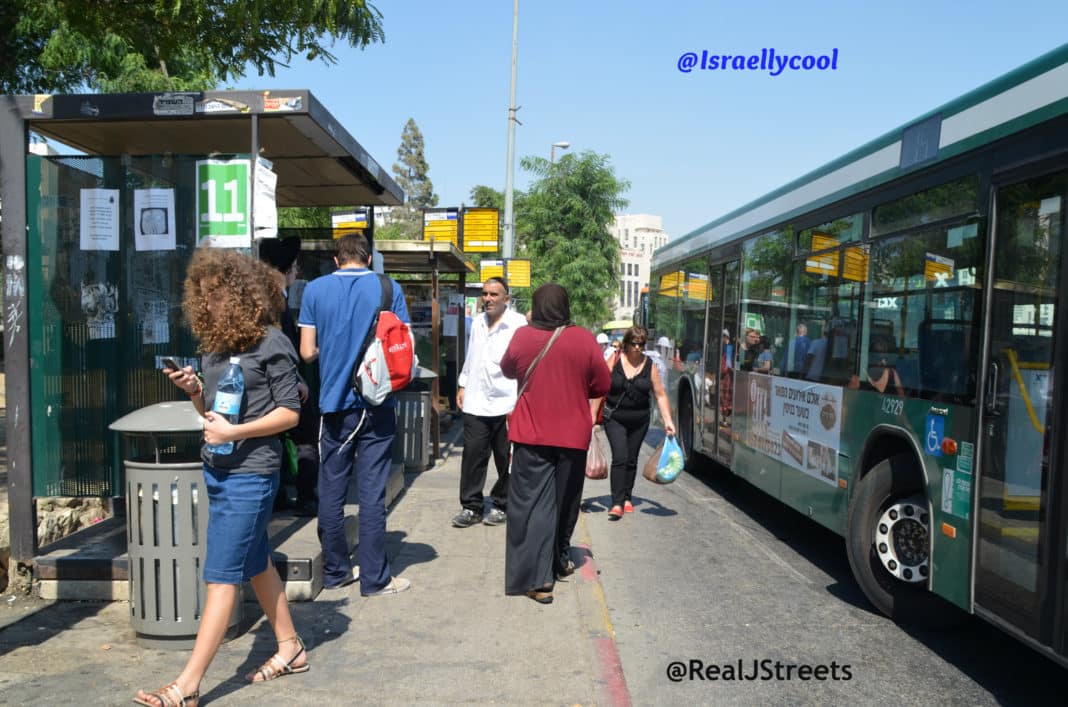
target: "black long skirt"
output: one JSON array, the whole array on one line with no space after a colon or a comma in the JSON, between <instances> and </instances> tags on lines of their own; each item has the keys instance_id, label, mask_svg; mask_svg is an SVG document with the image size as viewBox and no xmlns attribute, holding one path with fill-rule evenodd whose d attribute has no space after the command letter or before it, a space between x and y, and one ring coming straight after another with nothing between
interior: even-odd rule
<instances>
[{"instance_id":1,"label":"black long skirt","mask_svg":"<svg viewBox=\"0 0 1068 707\"><path fill-rule=\"evenodd\" d=\"M513 446L508 492L508 519L506 527L505 589L506 595L522 595L529 591L550 588L554 585L554 572L560 563L559 550L567 547L574 524L570 513L560 514L561 508L569 510L573 502L577 509L577 499L559 498L561 492L567 490L581 496L581 478L575 480L574 475L584 475L587 450L517 444Z\"/></svg>"}]
</instances>

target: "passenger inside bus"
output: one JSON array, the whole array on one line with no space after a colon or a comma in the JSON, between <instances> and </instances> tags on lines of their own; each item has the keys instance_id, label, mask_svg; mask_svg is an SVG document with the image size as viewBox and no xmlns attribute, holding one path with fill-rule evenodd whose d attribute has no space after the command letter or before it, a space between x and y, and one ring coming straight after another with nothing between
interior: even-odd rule
<instances>
[{"instance_id":1,"label":"passenger inside bus","mask_svg":"<svg viewBox=\"0 0 1068 707\"><path fill-rule=\"evenodd\" d=\"M741 362L739 368L744 371L753 371L758 356L760 352L760 333L756 328L747 327L744 333L744 337L741 346Z\"/></svg>"},{"instance_id":2,"label":"passenger inside bus","mask_svg":"<svg viewBox=\"0 0 1068 707\"><path fill-rule=\"evenodd\" d=\"M871 340L871 348L866 375L868 384L874 389L881 393L889 392L899 396L904 396L904 389L894 363L894 359L889 352L889 343L883 335L874 335Z\"/></svg>"},{"instance_id":3,"label":"passenger inside bus","mask_svg":"<svg viewBox=\"0 0 1068 707\"><path fill-rule=\"evenodd\" d=\"M830 333L830 323L827 319L821 322L820 337L811 340L802 373L802 377L807 380L820 381L823 375L823 371L827 353L828 337Z\"/></svg>"},{"instance_id":4,"label":"passenger inside bus","mask_svg":"<svg viewBox=\"0 0 1068 707\"><path fill-rule=\"evenodd\" d=\"M759 336L759 350L753 370L756 372L768 374L773 373L772 365L773 355L772 357L771 343L769 337L765 336Z\"/></svg>"},{"instance_id":5,"label":"passenger inside bus","mask_svg":"<svg viewBox=\"0 0 1068 707\"><path fill-rule=\"evenodd\" d=\"M808 336L808 328L805 322L797 322L795 330L795 336L787 347L782 364L782 368L789 377L797 378L801 376L811 342Z\"/></svg>"}]
</instances>

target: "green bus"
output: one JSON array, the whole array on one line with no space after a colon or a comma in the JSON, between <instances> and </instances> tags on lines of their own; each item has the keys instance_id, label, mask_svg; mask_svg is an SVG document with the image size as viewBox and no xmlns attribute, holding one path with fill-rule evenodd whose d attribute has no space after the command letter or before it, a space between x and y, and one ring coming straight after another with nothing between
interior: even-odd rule
<instances>
[{"instance_id":1,"label":"green bus","mask_svg":"<svg viewBox=\"0 0 1068 707\"><path fill-rule=\"evenodd\" d=\"M1068 261L1062 241L1068 237L1068 50L1068 44L656 250L648 293L638 312L652 339L667 337L675 350L667 381L681 442L689 457L709 458L845 538L852 573L873 605L895 620L932 625L960 615L946 604L980 615L1068 666L1068 427L1064 413L1068 376L1054 377L1054 370L1067 370L1068 292Z\"/></svg>"}]
</instances>

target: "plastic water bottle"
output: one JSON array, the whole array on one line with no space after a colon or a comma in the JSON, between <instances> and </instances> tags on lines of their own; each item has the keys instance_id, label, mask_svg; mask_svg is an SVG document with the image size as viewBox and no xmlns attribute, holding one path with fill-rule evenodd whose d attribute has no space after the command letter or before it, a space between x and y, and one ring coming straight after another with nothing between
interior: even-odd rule
<instances>
[{"instance_id":1,"label":"plastic water bottle","mask_svg":"<svg viewBox=\"0 0 1068 707\"><path fill-rule=\"evenodd\" d=\"M213 407L214 412L225 416L231 423L236 424L240 419L240 413L245 386L239 357L231 357L229 368L219 381ZM207 450L213 454L226 455L233 453L235 443L231 441L217 445L207 445Z\"/></svg>"}]
</instances>

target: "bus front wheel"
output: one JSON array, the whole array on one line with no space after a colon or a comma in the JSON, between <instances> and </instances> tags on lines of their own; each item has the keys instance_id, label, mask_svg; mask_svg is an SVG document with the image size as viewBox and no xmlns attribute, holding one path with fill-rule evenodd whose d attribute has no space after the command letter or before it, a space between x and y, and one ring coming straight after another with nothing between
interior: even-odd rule
<instances>
[{"instance_id":1,"label":"bus front wheel","mask_svg":"<svg viewBox=\"0 0 1068 707\"><path fill-rule=\"evenodd\" d=\"M847 553L852 571L866 597L884 614L898 622L934 627L947 627L959 622L962 614L947 602L927 589L929 563L931 518L922 484L922 476L915 467L913 456L898 454L877 464L860 481L848 508Z\"/></svg>"}]
</instances>

